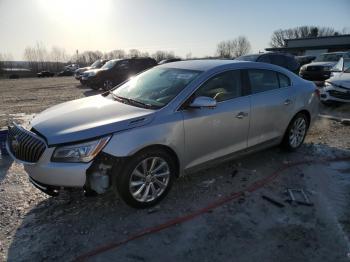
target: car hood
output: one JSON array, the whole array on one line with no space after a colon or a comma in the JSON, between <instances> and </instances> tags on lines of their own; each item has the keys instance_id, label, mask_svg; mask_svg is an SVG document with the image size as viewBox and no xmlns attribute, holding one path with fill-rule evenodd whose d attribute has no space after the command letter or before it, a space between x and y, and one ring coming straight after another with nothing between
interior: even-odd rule
<instances>
[{"instance_id":1,"label":"car hood","mask_svg":"<svg viewBox=\"0 0 350 262\"><path fill-rule=\"evenodd\" d=\"M75 71L77 73L82 73L93 68L89 67L82 67L84 68L80 68Z\"/></svg>"},{"instance_id":2,"label":"car hood","mask_svg":"<svg viewBox=\"0 0 350 262\"><path fill-rule=\"evenodd\" d=\"M309 66L333 66L338 62L313 62L309 64L306 65Z\"/></svg>"},{"instance_id":3,"label":"car hood","mask_svg":"<svg viewBox=\"0 0 350 262\"><path fill-rule=\"evenodd\" d=\"M335 76L328 79L327 82L329 82L338 86L341 87L345 88L350 89L350 73L340 73Z\"/></svg>"},{"instance_id":4,"label":"car hood","mask_svg":"<svg viewBox=\"0 0 350 262\"><path fill-rule=\"evenodd\" d=\"M106 69L98 68L100 69L91 69L84 72L86 73L95 72L96 73L101 71L105 71L109 69L104 68Z\"/></svg>"},{"instance_id":5,"label":"car hood","mask_svg":"<svg viewBox=\"0 0 350 262\"><path fill-rule=\"evenodd\" d=\"M46 138L48 145L67 143L90 139L147 124L153 119L155 111L136 107L119 102L108 96L97 95L86 98L79 99L63 103L52 107L44 111L35 117L31 122L31 127Z\"/></svg>"}]
</instances>

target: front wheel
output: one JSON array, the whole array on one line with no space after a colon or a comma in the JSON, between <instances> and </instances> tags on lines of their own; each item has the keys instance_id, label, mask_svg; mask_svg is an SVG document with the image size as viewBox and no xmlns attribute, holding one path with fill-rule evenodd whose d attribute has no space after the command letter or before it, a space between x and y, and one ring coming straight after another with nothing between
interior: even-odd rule
<instances>
[{"instance_id":1,"label":"front wheel","mask_svg":"<svg viewBox=\"0 0 350 262\"><path fill-rule=\"evenodd\" d=\"M282 142L282 146L286 149L290 151L293 151L299 148L302 144L306 136L309 125L308 119L305 114L301 113L299 113L293 118L288 127L285 134L284 138Z\"/></svg>"},{"instance_id":2,"label":"front wheel","mask_svg":"<svg viewBox=\"0 0 350 262\"><path fill-rule=\"evenodd\" d=\"M116 174L116 183L117 190L122 199L129 205L136 208L147 208L155 205L165 197L169 191L176 173L176 166L172 156L165 151L164 150L150 149L137 154L130 159L119 174Z\"/></svg>"}]
</instances>

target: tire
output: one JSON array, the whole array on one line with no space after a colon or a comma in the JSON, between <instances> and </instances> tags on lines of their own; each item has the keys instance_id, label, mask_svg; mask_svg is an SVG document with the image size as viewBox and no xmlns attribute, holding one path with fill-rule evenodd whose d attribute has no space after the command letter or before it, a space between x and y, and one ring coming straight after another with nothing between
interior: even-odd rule
<instances>
[{"instance_id":1,"label":"tire","mask_svg":"<svg viewBox=\"0 0 350 262\"><path fill-rule=\"evenodd\" d=\"M126 162L121 170L121 172L116 174L115 180L114 184L120 197L130 206L137 208L147 208L155 205L163 199L168 193L171 187L177 171L175 162L172 156L165 151L154 148L139 152ZM152 169L154 173L150 172Z\"/></svg>"},{"instance_id":2,"label":"tire","mask_svg":"<svg viewBox=\"0 0 350 262\"><path fill-rule=\"evenodd\" d=\"M297 113L291 121L288 126L281 144L283 148L289 151L294 151L298 149L303 143L307 133L309 126L309 121L307 117L304 113Z\"/></svg>"},{"instance_id":3,"label":"tire","mask_svg":"<svg viewBox=\"0 0 350 262\"><path fill-rule=\"evenodd\" d=\"M114 85L113 81L109 80L105 80L103 84L102 88L104 91L108 91L112 89L115 85Z\"/></svg>"}]
</instances>

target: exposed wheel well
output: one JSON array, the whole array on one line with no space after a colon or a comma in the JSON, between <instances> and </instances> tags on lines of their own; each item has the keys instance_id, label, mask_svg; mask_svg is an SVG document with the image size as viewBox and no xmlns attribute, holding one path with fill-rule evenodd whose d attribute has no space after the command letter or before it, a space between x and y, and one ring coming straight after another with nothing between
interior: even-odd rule
<instances>
[{"instance_id":1,"label":"exposed wheel well","mask_svg":"<svg viewBox=\"0 0 350 262\"><path fill-rule=\"evenodd\" d=\"M173 158L175 160L176 168L176 176L179 176L180 172L180 163L177 155L174 150L167 146L159 144L154 144L156 145L151 145L143 148L136 152L135 154L137 154L144 151L151 149L156 149L163 150L170 154Z\"/></svg>"}]
</instances>

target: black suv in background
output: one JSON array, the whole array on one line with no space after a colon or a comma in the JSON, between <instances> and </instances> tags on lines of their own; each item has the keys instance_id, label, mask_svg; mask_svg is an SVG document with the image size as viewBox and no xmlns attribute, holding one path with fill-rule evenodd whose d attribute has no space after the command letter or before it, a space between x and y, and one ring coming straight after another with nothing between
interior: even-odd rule
<instances>
[{"instance_id":1,"label":"black suv in background","mask_svg":"<svg viewBox=\"0 0 350 262\"><path fill-rule=\"evenodd\" d=\"M105 90L110 90L110 89L126 80L132 76L140 72L157 65L157 63L154 59L150 58L131 58L129 59L114 59L109 61L105 64L99 69L95 69L84 72L81 79L86 85L95 90L102 88Z\"/></svg>"},{"instance_id":2,"label":"black suv in background","mask_svg":"<svg viewBox=\"0 0 350 262\"><path fill-rule=\"evenodd\" d=\"M75 71L74 75L76 80L81 80L79 81L83 84L82 80L81 82L82 75L84 72L88 70L101 68L105 63L109 61L108 59L99 59L89 66L80 68L79 68Z\"/></svg>"},{"instance_id":3,"label":"black suv in background","mask_svg":"<svg viewBox=\"0 0 350 262\"><path fill-rule=\"evenodd\" d=\"M297 74L299 71L299 63L298 63L293 55L286 53L273 52L269 52L267 53L263 53L247 55L241 56L235 59L236 60L244 61L261 62L265 63L274 64L285 68Z\"/></svg>"}]
</instances>

